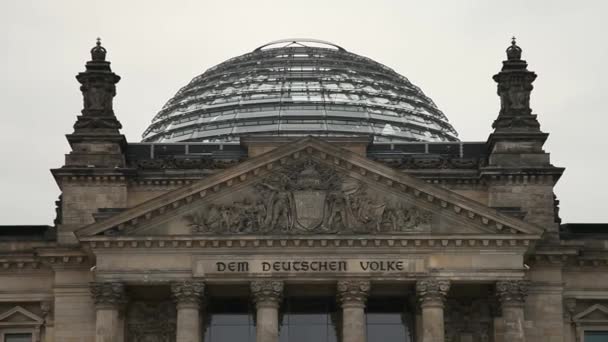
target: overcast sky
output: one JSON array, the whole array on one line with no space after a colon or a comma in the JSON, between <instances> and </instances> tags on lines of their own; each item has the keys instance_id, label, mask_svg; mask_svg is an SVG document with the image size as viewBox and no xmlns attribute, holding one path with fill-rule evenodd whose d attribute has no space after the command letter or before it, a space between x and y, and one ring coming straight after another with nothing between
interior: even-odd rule
<instances>
[{"instance_id":1,"label":"overcast sky","mask_svg":"<svg viewBox=\"0 0 608 342\"><path fill-rule=\"evenodd\" d=\"M445 113L464 141L485 141L500 107L492 75L499 71L512 35L516 36L531 70L539 74L532 96L532 107L549 139L545 146L554 165L567 168L556 189L564 222L608 222L608 178L603 172L608 168L606 130L608 122L605 104L608 93L608 25L605 18L608 8L607 1L516 0L504 1L407 1L403 0L345 1L326 0L316 1L201 1L107 1L51 1L1 0L0 5L0 104L2 132L0 136L0 224L53 224L54 202L60 192L48 169L62 166L64 155L70 150L64 135L71 132L82 102L75 75L83 70L96 37L101 37L114 71L121 76L114 108L129 141L137 142L153 117L166 101L192 78L224 60L250 51L266 42L283 38L306 37L331 41L355 53L369 57L396 70L422 89Z\"/></svg>"}]
</instances>

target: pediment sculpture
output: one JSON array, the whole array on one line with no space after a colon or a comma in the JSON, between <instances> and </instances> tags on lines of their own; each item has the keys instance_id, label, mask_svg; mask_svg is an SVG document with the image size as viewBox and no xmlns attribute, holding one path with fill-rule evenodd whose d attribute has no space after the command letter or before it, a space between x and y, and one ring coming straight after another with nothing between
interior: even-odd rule
<instances>
[{"instance_id":1,"label":"pediment sculpture","mask_svg":"<svg viewBox=\"0 0 608 342\"><path fill-rule=\"evenodd\" d=\"M355 179L337 173L331 168L310 160L303 161L282 167L255 185L253 194L227 204L207 204L195 212L185 215L184 219L192 228L193 233L202 234L347 234L352 233L387 234L429 231L432 218L432 213L405 203L392 195L382 195Z\"/></svg>"}]
</instances>

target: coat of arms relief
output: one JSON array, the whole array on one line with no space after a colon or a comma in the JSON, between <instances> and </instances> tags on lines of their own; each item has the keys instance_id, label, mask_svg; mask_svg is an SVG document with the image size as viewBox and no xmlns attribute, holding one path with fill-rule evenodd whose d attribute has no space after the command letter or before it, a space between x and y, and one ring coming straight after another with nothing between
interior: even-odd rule
<instances>
[{"instance_id":1,"label":"coat of arms relief","mask_svg":"<svg viewBox=\"0 0 608 342\"><path fill-rule=\"evenodd\" d=\"M255 185L252 194L227 204L208 204L195 212L184 216L185 221L192 227L194 233L203 234L345 234L358 233L375 234L388 233L401 233L429 231L432 218L432 213L401 202L394 196L374 193L364 184L355 179L340 175L330 168L309 159L281 168Z\"/></svg>"}]
</instances>

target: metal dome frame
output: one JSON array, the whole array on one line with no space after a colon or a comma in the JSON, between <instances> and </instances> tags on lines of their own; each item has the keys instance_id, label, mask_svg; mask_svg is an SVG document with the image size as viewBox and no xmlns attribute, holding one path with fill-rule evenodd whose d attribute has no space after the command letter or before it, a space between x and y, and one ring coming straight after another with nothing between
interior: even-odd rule
<instances>
[{"instance_id":1,"label":"metal dome frame","mask_svg":"<svg viewBox=\"0 0 608 342\"><path fill-rule=\"evenodd\" d=\"M315 39L284 39L265 44L246 54L227 60L196 77L167 102L143 134L143 142L223 142L237 141L244 135L337 136L370 135L376 142L435 141L458 141L457 133L431 99L406 78L380 63L350 52L335 44ZM325 45L329 47L306 46L306 42ZM277 44L287 44L279 47L266 48Z\"/></svg>"},{"instance_id":2,"label":"metal dome frame","mask_svg":"<svg viewBox=\"0 0 608 342\"><path fill-rule=\"evenodd\" d=\"M253 52L262 50L267 47L284 43L289 43L281 47L289 47L294 44L299 45L305 47L310 47L303 43L314 43L318 44L331 46L336 48L342 51L347 51L343 47L328 41L316 39L308 38L290 38L286 39L282 39L270 42L256 48Z\"/></svg>"}]
</instances>

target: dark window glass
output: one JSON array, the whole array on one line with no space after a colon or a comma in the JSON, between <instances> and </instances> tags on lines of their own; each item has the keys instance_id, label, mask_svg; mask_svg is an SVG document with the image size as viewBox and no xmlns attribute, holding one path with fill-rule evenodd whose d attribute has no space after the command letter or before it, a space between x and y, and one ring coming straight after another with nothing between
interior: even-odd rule
<instances>
[{"instance_id":1,"label":"dark window glass","mask_svg":"<svg viewBox=\"0 0 608 342\"><path fill-rule=\"evenodd\" d=\"M4 341L5 342L32 342L32 337L31 333L8 333L10 334L5 334Z\"/></svg>"},{"instance_id":2,"label":"dark window glass","mask_svg":"<svg viewBox=\"0 0 608 342\"><path fill-rule=\"evenodd\" d=\"M296 297L286 299L283 308L282 322L280 329L280 342L307 342L311 341L320 342L337 342L336 311L335 300L332 298L318 298Z\"/></svg>"},{"instance_id":3,"label":"dark window glass","mask_svg":"<svg viewBox=\"0 0 608 342\"><path fill-rule=\"evenodd\" d=\"M212 298L208 304L206 328L204 338L204 342L231 342L235 341L250 342L255 342L255 327L253 319L253 310L249 300L245 298Z\"/></svg>"},{"instance_id":4,"label":"dark window glass","mask_svg":"<svg viewBox=\"0 0 608 342\"><path fill-rule=\"evenodd\" d=\"M407 311L404 298L377 298L371 297L368 301L366 309L367 342L408 342L412 341L410 327L412 323L412 315Z\"/></svg>"},{"instance_id":5,"label":"dark window glass","mask_svg":"<svg viewBox=\"0 0 608 342\"><path fill-rule=\"evenodd\" d=\"M584 334L584 342L608 342L608 331L586 331Z\"/></svg>"}]
</instances>

